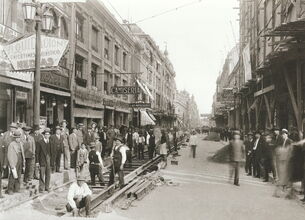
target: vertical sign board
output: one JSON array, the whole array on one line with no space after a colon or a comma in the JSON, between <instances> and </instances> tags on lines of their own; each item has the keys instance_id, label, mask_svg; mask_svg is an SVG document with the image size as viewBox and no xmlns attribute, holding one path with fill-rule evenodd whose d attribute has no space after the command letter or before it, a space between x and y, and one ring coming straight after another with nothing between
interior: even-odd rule
<instances>
[{"instance_id":1,"label":"vertical sign board","mask_svg":"<svg viewBox=\"0 0 305 220\"><path fill-rule=\"evenodd\" d=\"M251 65L250 50L250 44L248 43L244 49L242 54L243 58L244 70L245 82L249 81L252 77L251 69Z\"/></svg>"},{"instance_id":2,"label":"vertical sign board","mask_svg":"<svg viewBox=\"0 0 305 220\"><path fill-rule=\"evenodd\" d=\"M3 48L15 71L16 70L27 70L35 68L35 52L36 38L35 34L30 36L22 39L8 45ZM45 68L57 66L66 49L68 44L68 40L42 35L41 38L41 60L40 67Z\"/></svg>"}]
</instances>

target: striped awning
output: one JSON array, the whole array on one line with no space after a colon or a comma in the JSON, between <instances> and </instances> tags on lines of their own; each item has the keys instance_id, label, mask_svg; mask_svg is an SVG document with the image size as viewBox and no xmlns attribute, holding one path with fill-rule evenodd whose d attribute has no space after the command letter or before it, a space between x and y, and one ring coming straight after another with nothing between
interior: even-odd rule
<instances>
[{"instance_id":1,"label":"striped awning","mask_svg":"<svg viewBox=\"0 0 305 220\"><path fill-rule=\"evenodd\" d=\"M145 110L140 110L141 116L141 126L150 125L155 125L155 123L148 114Z\"/></svg>"}]
</instances>

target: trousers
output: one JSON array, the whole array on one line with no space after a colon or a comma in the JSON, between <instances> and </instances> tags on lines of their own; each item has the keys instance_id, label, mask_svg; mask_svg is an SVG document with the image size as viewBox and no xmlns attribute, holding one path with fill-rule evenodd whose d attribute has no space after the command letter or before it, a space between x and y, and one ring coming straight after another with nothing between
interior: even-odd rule
<instances>
[{"instance_id":1,"label":"trousers","mask_svg":"<svg viewBox=\"0 0 305 220\"><path fill-rule=\"evenodd\" d=\"M25 161L25 166L24 181L26 182L32 180L34 172L34 164L33 162L34 158L27 158L25 159L26 163Z\"/></svg>"},{"instance_id":2,"label":"trousers","mask_svg":"<svg viewBox=\"0 0 305 220\"><path fill-rule=\"evenodd\" d=\"M42 192L45 190L48 191L50 189L50 185L51 171L50 163L51 162L47 161L47 165L45 166L40 167L40 171L39 184L39 191Z\"/></svg>"},{"instance_id":3,"label":"trousers","mask_svg":"<svg viewBox=\"0 0 305 220\"><path fill-rule=\"evenodd\" d=\"M239 184L239 169L240 165L239 162L235 161L232 161L231 164L231 168L230 172L231 171L230 175L231 179L233 176L233 172L234 174L234 183L235 185Z\"/></svg>"},{"instance_id":4,"label":"trousers","mask_svg":"<svg viewBox=\"0 0 305 220\"><path fill-rule=\"evenodd\" d=\"M57 149L56 154L55 164L56 172L59 172L60 171L60 167L61 157L62 153L61 150Z\"/></svg>"},{"instance_id":5,"label":"trousers","mask_svg":"<svg viewBox=\"0 0 305 220\"><path fill-rule=\"evenodd\" d=\"M21 153L18 153L18 161L16 167L15 166L17 173L18 177L15 179L12 172L11 171L9 175L8 186L8 192L19 192L20 188L21 180L22 164L22 157Z\"/></svg>"},{"instance_id":6,"label":"trousers","mask_svg":"<svg viewBox=\"0 0 305 220\"><path fill-rule=\"evenodd\" d=\"M85 207L86 214L87 216L90 215L91 200L91 196L89 195L85 196L87 197L82 198L82 200L80 201L76 201L78 200L74 199L77 208L80 209ZM70 212L73 210L70 204L69 203L66 205L66 209L69 213Z\"/></svg>"},{"instance_id":7,"label":"trousers","mask_svg":"<svg viewBox=\"0 0 305 220\"><path fill-rule=\"evenodd\" d=\"M191 145L191 147L193 158L197 157L196 156L196 145Z\"/></svg>"},{"instance_id":8,"label":"trousers","mask_svg":"<svg viewBox=\"0 0 305 220\"><path fill-rule=\"evenodd\" d=\"M111 186L114 182L115 173L116 174L118 174L119 178L119 183L121 187L124 186L124 174L123 170L120 170L120 166L119 164L115 164L111 166L109 181L108 186Z\"/></svg>"},{"instance_id":9,"label":"trousers","mask_svg":"<svg viewBox=\"0 0 305 220\"><path fill-rule=\"evenodd\" d=\"M99 180L102 183L100 184L104 183L103 175L102 173L102 169L99 165L91 164L90 163L89 169L91 180L91 184L94 185L95 185L95 181L96 177L97 176Z\"/></svg>"},{"instance_id":10,"label":"trousers","mask_svg":"<svg viewBox=\"0 0 305 220\"><path fill-rule=\"evenodd\" d=\"M64 146L64 169L69 169L70 163L70 151L69 146Z\"/></svg>"}]
</instances>

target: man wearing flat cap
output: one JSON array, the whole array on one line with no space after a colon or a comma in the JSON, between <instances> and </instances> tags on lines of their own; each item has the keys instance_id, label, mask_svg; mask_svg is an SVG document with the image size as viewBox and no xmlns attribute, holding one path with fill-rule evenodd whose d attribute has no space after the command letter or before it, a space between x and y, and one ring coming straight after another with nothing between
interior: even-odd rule
<instances>
[{"instance_id":1,"label":"man wearing flat cap","mask_svg":"<svg viewBox=\"0 0 305 220\"><path fill-rule=\"evenodd\" d=\"M63 152L64 146L64 139L61 134L61 130L59 126L56 126L55 130L55 134L54 134L50 137L50 141L52 150L52 154L55 155L56 155L54 159L56 160L51 161L52 169L52 171L56 170L56 172L62 172L60 171L60 167L61 157Z\"/></svg>"},{"instance_id":2,"label":"man wearing flat cap","mask_svg":"<svg viewBox=\"0 0 305 220\"><path fill-rule=\"evenodd\" d=\"M23 148L23 144L21 140L21 132L16 130L13 132L13 136L12 136L14 140L9 144L8 149L7 155L8 163L10 171L8 186L8 190L7 191L9 195L13 194L15 192L19 192L20 190L21 176L22 169L24 168L25 162L24 152Z\"/></svg>"},{"instance_id":3,"label":"man wearing flat cap","mask_svg":"<svg viewBox=\"0 0 305 220\"><path fill-rule=\"evenodd\" d=\"M72 183L69 189L67 197L68 203L66 206L66 208L68 212L72 212L73 216L77 216L80 214L80 210L81 208L85 208L86 213L86 217L90 217L91 199L92 192L88 186L86 182L86 180L84 176L78 176L76 182Z\"/></svg>"},{"instance_id":4,"label":"man wearing flat cap","mask_svg":"<svg viewBox=\"0 0 305 220\"><path fill-rule=\"evenodd\" d=\"M23 127L24 133L24 137L22 138L23 142L24 151L25 157L25 162L26 160L25 167L24 180L22 180L26 183L29 181L31 181L33 177L34 169L35 163L34 165L35 157L35 153L36 147L34 138L30 135L32 128L28 126L24 126L26 127Z\"/></svg>"},{"instance_id":5,"label":"man wearing flat cap","mask_svg":"<svg viewBox=\"0 0 305 220\"><path fill-rule=\"evenodd\" d=\"M36 166L40 166L39 188L39 192L48 191L50 191L50 187L51 169L51 162L55 156L55 155L52 154L53 152L51 148L50 139L50 129L48 128L44 128L46 129L42 132L43 138L38 141L36 148Z\"/></svg>"},{"instance_id":6,"label":"man wearing flat cap","mask_svg":"<svg viewBox=\"0 0 305 220\"><path fill-rule=\"evenodd\" d=\"M91 183L94 187L95 183L96 176L98 176L99 182L100 180L100 185L103 186L105 185L102 171L104 166L103 163L100 151L96 150L96 144L95 142L91 142L90 145L90 150L88 158L89 158L89 170L91 179Z\"/></svg>"}]
</instances>

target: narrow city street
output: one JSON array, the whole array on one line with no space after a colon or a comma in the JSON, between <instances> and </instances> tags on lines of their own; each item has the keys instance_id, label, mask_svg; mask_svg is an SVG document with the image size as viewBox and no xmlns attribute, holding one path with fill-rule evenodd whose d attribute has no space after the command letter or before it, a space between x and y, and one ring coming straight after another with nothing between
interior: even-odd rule
<instances>
[{"instance_id":1,"label":"narrow city street","mask_svg":"<svg viewBox=\"0 0 305 220\"><path fill-rule=\"evenodd\" d=\"M125 211L117 209L116 212L121 215L131 219L149 219L153 220L158 219L166 220L175 219L175 220L184 219L200 220L201 219L216 220L221 219L244 220L242 219L254 220L275 219L280 220L295 219L293 220L304 219L305 213L304 206L294 200L283 199L272 197L274 190L274 186L270 183L264 183L260 180L246 176L241 168L241 177L240 188L228 183L228 166L224 164L213 163L208 161L208 157L224 145L219 142L201 141L197 149L197 159L190 158L188 147L182 148L178 166L169 164L167 168L162 171L164 179L170 179L175 183L179 183L179 186L162 186L157 188L148 195L142 200L134 204L134 206Z\"/></svg>"}]
</instances>

